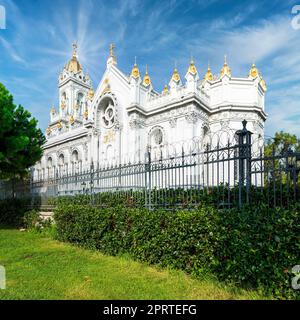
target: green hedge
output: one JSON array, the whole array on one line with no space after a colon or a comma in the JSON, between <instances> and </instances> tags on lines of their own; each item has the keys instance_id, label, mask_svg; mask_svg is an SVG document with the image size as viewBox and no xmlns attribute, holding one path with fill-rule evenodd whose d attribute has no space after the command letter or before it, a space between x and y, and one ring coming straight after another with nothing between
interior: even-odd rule
<instances>
[{"instance_id":1,"label":"green hedge","mask_svg":"<svg viewBox=\"0 0 300 320\"><path fill-rule=\"evenodd\" d=\"M25 212L28 211L28 207L30 203L30 199L7 199L3 200L0 200L0 224L10 226L17 226L17 227L22 225Z\"/></svg>"},{"instance_id":2,"label":"green hedge","mask_svg":"<svg viewBox=\"0 0 300 320\"><path fill-rule=\"evenodd\" d=\"M235 209L229 210L217 210L210 207L203 207L196 210L171 212L161 210L155 211L134 208L130 209L122 207L99 209L86 205L59 205L55 211L55 218L57 225L57 236L59 240L67 241L114 255L122 253L129 253L135 258L152 263L175 267L196 275L208 272L216 275L219 279L232 282L239 286L262 289L266 294L271 294L278 297L293 298L299 297L299 293L291 288L291 268L300 262L299 250L300 240L299 206L290 210L278 209L271 210L261 207L255 210L245 209L241 212Z\"/></svg>"}]
</instances>

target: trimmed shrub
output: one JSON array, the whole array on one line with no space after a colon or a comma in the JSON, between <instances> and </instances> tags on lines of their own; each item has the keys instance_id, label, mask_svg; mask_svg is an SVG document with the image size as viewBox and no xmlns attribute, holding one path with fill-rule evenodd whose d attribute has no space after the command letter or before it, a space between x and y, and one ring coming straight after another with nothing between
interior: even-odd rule
<instances>
[{"instance_id":1,"label":"trimmed shrub","mask_svg":"<svg viewBox=\"0 0 300 320\"><path fill-rule=\"evenodd\" d=\"M9 199L1 200L0 203L0 224L9 226L13 226L18 227L22 225L25 212L29 210L27 208L30 203L30 200L26 199L20 199L16 198L18 199Z\"/></svg>"},{"instance_id":2,"label":"trimmed shrub","mask_svg":"<svg viewBox=\"0 0 300 320\"><path fill-rule=\"evenodd\" d=\"M299 219L299 206L289 210L281 209L269 209L262 207L258 208L254 211L246 208L242 212L236 209L226 210L219 210L209 207L202 207L196 210L170 212L161 210L151 211L144 209L118 207L101 209L85 205L60 205L55 211L54 217L57 225L57 236L59 240L66 241L114 255L122 253L129 253L135 258L148 262L181 269L196 275L206 272L214 274L221 280L233 282L237 285L249 288L258 288L269 294L279 297L292 298L297 298L297 292L291 288L291 268L300 262L299 249L300 224Z\"/></svg>"}]
</instances>

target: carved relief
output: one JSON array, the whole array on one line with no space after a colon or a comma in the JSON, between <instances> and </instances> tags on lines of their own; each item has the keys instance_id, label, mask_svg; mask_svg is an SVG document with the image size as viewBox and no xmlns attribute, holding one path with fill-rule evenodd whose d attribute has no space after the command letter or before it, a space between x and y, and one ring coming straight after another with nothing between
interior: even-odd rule
<instances>
[{"instance_id":1,"label":"carved relief","mask_svg":"<svg viewBox=\"0 0 300 320\"><path fill-rule=\"evenodd\" d=\"M116 130L112 129L110 130L104 135L103 139L103 143L106 144L110 143L115 141L115 131Z\"/></svg>"},{"instance_id":2,"label":"carved relief","mask_svg":"<svg viewBox=\"0 0 300 320\"><path fill-rule=\"evenodd\" d=\"M177 125L177 118L171 118L169 121L169 123L171 127L171 128L175 128Z\"/></svg>"}]
</instances>

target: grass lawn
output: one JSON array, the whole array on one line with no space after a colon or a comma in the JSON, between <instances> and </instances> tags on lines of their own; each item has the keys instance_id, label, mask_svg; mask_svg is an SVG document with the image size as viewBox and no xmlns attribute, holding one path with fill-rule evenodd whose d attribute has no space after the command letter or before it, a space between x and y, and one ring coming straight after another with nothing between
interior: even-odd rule
<instances>
[{"instance_id":1,"label":"grass lawn","mask_svg":"<svg viewBox=\"0 0 300 320\"><path fill-rule=\"evenodd\" d=\"M55 241L37 233L29 232L21 232L17 230L0 228L0 264L6 267L6 290L0 290L0 299L259 299L263 298L255 292L230 288L210 279L195 279L180 271L162 269L134 261L128 257L116 257L106 256L102 254Z\"/></svg>"}]
</instances>

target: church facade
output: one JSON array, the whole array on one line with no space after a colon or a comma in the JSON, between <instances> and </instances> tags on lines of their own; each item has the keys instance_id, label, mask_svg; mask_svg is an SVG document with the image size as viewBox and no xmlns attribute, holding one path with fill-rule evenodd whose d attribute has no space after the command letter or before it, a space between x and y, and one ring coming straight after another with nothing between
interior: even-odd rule
<instances>
[{"instance_id":1,"label":"church facade","mask_svg":"<svg viewBox=\"0 0 300 320\"><path fill-rule=\"evenodd\" d=\"M43 147L44 153L41 160L33 169L34 180L42 180L54 176L57 172L61 175L87 169L93 164L111 163L116 164L143 162L147 151L151 148L155 150L168 146L175 145L183 141L191 141L197 137L201 149L208 145L225 145L229 139L234 139L234 133L241 128L241 123L245 118L248 122L247 127L252 133L255 141L263 141L264 133L264 123L266 119L265 104L266 83L254 63L246 78L233 77L226 59L219 75L213 75L210 68L202 75L198 71L193 60L191 60L183 81L175 67L168 85L165 85L161 93L154 90L148 70L142 77L136 62L133 67L130 76L126 75L118 68L113 45L111 45L106 69L96 90L94 92L90 78L85 74L77 56L77 47L73 44L73 55L60 74L58 84L59 104L58 108L52 107L50 111L50 122L46 132L47 141Z\"/></svg>"}]
</instances>

